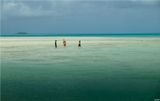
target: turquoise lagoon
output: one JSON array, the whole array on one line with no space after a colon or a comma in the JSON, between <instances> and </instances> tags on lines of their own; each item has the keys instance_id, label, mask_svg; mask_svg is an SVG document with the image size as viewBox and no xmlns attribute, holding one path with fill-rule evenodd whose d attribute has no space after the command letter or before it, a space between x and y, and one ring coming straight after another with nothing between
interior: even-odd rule
<instances>
[{"instance_id":1,"label":"turquoise lagoon","mask_svg":"<svg viewBox=\"0 0 160 101\"><path fill-rule=\"evenodd\" d=\"M99 38L83 37L66 37L68 45L67 47L62 47L61 42L62 37L28 37L1 37L1 46L0 44L1 52L1 97L2 101L153 101L160 98L160 38L153 38L147 37L133 38L123 37L119 38L113 37L108 38L106 37ZM82 39L82 47L77 47L77 40ZM54 48L54 40L58 38L58 48Z\"/></svg>"}]
</instances>

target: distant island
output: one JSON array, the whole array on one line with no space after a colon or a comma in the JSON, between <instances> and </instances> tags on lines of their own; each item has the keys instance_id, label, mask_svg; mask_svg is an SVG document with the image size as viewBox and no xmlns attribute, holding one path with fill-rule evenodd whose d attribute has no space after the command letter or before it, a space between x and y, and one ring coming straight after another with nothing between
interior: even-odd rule
<instances>
[{"instance_id":1,"label":"distant island","mask_svg":"<svg viewBox=\"0 0 160 101\"><path fill-rule=\"evenodd\" d=\"M30 34L26 32L17 32L19 33L15 33L18 34Z\"/></svg>"}]
</instances>

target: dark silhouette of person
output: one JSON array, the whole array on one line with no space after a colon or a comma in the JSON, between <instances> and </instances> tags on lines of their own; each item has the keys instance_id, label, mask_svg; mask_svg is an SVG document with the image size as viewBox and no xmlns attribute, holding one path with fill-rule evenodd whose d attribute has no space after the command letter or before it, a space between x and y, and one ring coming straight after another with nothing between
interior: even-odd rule
<instances>
[{"instance_id":1,"label":"dark silhouette of person","mask_svg":"<svg viewBox=\"0 0 160 101\"><path fill-rule=\"evenodd\" d=\"M57 40L55 40L55 48L57 48Z\"/></svg>"},{"instance_id":2,"label":"dark silhouette of person","mask_svg":"<svg viewBox=\"0 0 160 101\"><path fill-rule=\"evenodd\" d=\"M78 47L81 47L81 40L79 40L78 45Z\"/></svg>"}]
</instances>

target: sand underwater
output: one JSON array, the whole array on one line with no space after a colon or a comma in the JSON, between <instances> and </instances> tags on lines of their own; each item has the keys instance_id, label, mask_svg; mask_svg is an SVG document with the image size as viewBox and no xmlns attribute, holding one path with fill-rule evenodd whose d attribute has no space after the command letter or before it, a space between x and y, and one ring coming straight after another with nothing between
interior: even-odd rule
<instances>
[{"instance_id":1,"label":"sand underwater","mask_svg":"<svg viewBox=\"0 0 160 101\"><path fill-rule=\"evenodd\" d=\"M65 38L67 41L67 47L62 47L62 37L51 37L53 38L45 37L28 37L23 38L11 37L7 37L3 38L0 38L1 44L0 43L1 55L1 97L2 101L153 101L156 99L160 99L160 38L101 38L79 37L70 38L70 37ZM54 46L54 41L56 38L58 41L58 46L56 49ZM82 42L82 47L77 47L77 45L79 38Z\"/></svg>"}]
</instances>

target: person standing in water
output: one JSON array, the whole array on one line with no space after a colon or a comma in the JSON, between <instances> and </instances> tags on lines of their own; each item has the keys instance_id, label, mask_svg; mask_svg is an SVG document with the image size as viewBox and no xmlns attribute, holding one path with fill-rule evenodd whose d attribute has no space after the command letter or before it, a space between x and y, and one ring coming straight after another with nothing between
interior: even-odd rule
<instances>
[{"instance_id":1,"label":"person standing in water","mask_svg":"<svg viewBox=\"0 0 160 101\"><path fill-rule=\"evenodd\" d=\"M57 48L57 40L55 40L55 48Z\"/></svg>"},{"instance_id":2,"label":"person standing in water","mask_svg":"<svg viewBox=\"0 0 160 101\"><path fill-rule=\"evenodd\" d=\"M81 47L81 40L79 40L78 45L78 47Z\"/></svg>"},{"instance_id":3,"label":"person standing in water","mask_svg":"<svg viewBox=\"0 0 160 101\"><path fill-rule=\"evenodd\" d=\"M66 47L66 40L63 39L63 46Z\"/></svg>"}]
</instances>

